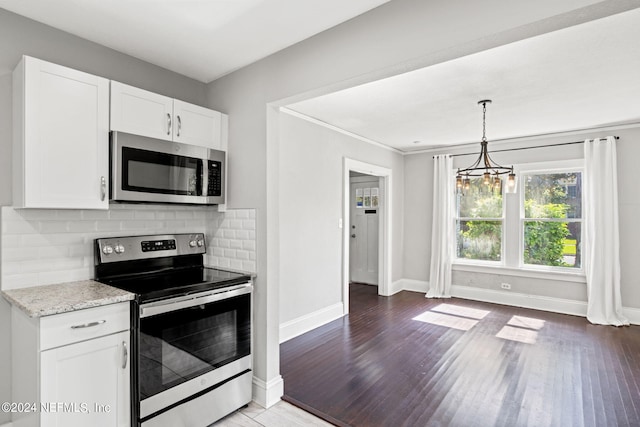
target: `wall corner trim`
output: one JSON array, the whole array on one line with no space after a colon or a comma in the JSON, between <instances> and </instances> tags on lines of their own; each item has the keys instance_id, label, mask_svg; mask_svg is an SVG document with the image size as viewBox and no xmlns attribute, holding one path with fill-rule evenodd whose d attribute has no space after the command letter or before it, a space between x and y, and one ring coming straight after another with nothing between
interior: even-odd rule
<instances>
[{"instance_id":1,"label":"wall corner trim","mask_svg":"<svg viewBox=\"0 0 640 427\"><path fill-rule=\"evenodd\" d=\"M283 323L281 323L279 330L280 338L279 342L282 343L302 334L328 323L341 317L345 314L344 305L341 301L332 305Z\"/></svg>"},{"instance_id":2,"label":"wall corner trim","mask_svg":"<svg viewBox=\"0 0 640 427\"><path fill-rule=\"evenodd\" d=\"M393 282L392 287L392 293L394 294L403 290L415 292L426 293L429 288L429 282L420 280L408 279L403 278Z\"/></svg>"},{"instance_id":3,"label":"wall corner trim","mask_svg":"<svg viewBox=\"0 0 640 427\"><path fill-rule=\"evenodd\" d=\"M267 382L266 382L254 376L252 382L252 391L253 401L259 405L267 409L279 402L284 394L284 382L282 377L280 375Z\"/></svg>"}]
</instances>

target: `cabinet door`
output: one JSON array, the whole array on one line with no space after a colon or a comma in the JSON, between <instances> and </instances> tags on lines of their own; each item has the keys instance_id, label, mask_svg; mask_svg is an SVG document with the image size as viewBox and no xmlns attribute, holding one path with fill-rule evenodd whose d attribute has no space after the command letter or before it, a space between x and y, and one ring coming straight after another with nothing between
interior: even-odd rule
<instances>
[{"instance_id":1,"label":"cabinet door","mask_svg":"<svg viewBox=\"0 0 640 427\"><path fill-rule=\"evenodd\" d=\"M221 118L222 114L216 111L174 99L174 118L175 122L174 131L174 141L221 150Z\"/></svg>"},{"instance_id":2,"label":"cabinet door","mask_svg":"<svg viewBox=\"0 0 640 427\"><path fill-rule=\"evenodd\" d=\"M38 208L75 208L108 209L108 129L109 107L109 80L33 58L24 57L23 106L23 119L22 138L18 138L15 148L22 156L20 165L15 165L23 193L16 197L19 206Z\"/></svg>"},{"instance_id":3,"label":"cabinet door","mask_svg":"<svg viewBox=\"0 0 640 427\"><path fill-rule=\"evenodd\" d=\"M148 91L112 81L111 86L111 118L110 129L144 136L172 141L175 125L173 115L173 99Z\"/></svg>"},{"instance_id":4,"label":"cabinet door","mask_svg":"<svg viewBox=\"0 0 640 427\"><path fill-rule=\"evenodd\" d=\"M46 406L41 409L41 427L99 427L124 427L130 425L130 356L129 352L130 332L126 331L41 352L41 403ZM54 405L51 409L46 405Z\"/></svg>"}]
</instances>

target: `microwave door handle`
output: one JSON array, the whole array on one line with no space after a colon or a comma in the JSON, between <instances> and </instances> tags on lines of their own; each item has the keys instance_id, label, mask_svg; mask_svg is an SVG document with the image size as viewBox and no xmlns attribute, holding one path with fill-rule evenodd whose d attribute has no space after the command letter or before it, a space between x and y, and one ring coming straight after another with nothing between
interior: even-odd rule
<instances>
[{"instance_id":1,"label":"microwave door handle","mask_svg":"<svg viewBox=\"0 0 640 427\"><path fill-rule=\"evenodd\" d=\"M202 160L203 166L201 169L202 171L201 184L202 182L202 190L201 194L204 196L209 196L208 192L209 168L209 164L207 160Z\"/></svg>"}]
</instances>

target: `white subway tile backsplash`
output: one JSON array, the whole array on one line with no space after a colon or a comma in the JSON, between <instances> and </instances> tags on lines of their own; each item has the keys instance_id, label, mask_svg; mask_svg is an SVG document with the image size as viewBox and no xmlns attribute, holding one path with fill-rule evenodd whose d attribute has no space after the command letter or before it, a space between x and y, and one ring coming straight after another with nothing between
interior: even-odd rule
<instances>
[{"instance_id":1,"label":"white subway tile backsplash","mask_svg":"<svg viewBox=\"0 0 640 427\"><path fill-rule=\"evenodd\" d=\"M154 220L155 218L155 213L154 211L144 210L137 210L139 211L134 211L134 218L138 220Z\"/></svg>"},{"instance_id":2,"label":"white subway tile backsplash","mask_svg":"<svg viewBox=\"0 0 640 427\"><path fill-rule=\"evenodd\" d=\"M81 221L69 221L67 227L68 231L74 233L91 233L97 231L96 221Z\"/></svg>"},{"instance_id":3,"label":"white subway tile backsplash","mask_svg":"<svg viewBox=\"0 0 640 427\"><path fill-rule=\"evenodd\" d=\"M230 268L233 269L238 270L242 270L243 266L243 264L241 260L235 259L231 259L230 262Z\"/></svg>"},{"instance_id":4,"label":"white subway tile backsplash","mask_svg":"<svg viewBox=\"0 0 640 427\"><path fill-rule=\"evenodd\" d=\"M115 220L129 220L134 219L135 214L133 210L124 209L122 210L111 210L109 211L109 215L110 219Z\"/></svg>"},{"instance_id":5,"label":"white subway tile backsplash","mask_svg":"<svg viewBox=\"0 0 640 427\"><path fill-rule=\"evenodd\" d=\"M255 248L256 248L255 237L255 209L231 209L223 213L218 217L217 222L212 234L209 238L210 244L214 249L211 256L207 257L207 261L210 265L215 267L236 269L255 273L255 262L251 261L256 259ZM249 263L245 264L249 259Z\"/></svg>"},{"instance_id":6,"label":"white subway tile backsplash","mask_svg":"<svg viewBox=\"0 0 640 427\"><path fill-rule=\"evenodd\" d=\"M88 279L94 277L93 242L94 238L144 234L205 232L209 249L204 261L209 265L222 268L231 268L255 273L256 246L255 209L240 209L217 212L213 207L202 207L159 205L137 205L115 204L107 211L81 210L15 209L11 207L1 207L0 219L2 223L0 239L1 285L3 289L8 289Z\"/></svg>"},{"instance_id":7,"label":"white subway tile backsplash","mask_svg":"<svg viewBox=\"0 0 640 427\"><path fill-rule=\"evenodd\" d=\"M215 257L220 257L224 256L224 249L219 247L213 247L212 251L212 255Z\"/></svg>"}]
</instances>

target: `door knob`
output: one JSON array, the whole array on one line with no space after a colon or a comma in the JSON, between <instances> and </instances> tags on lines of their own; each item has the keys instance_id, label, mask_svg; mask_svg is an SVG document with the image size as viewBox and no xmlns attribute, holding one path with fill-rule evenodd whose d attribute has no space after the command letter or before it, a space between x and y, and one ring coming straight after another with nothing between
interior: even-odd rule
<instances>
[{"instance_id":1,"label":"door knob","mask_svg":"<svg viewBox=\"0 0 640 427\"><path fill-rule=\"evenodd\" d=\"M352 234L351 237L354 238L357 236L354 234Z\"/></svg>"}]
</instances>

